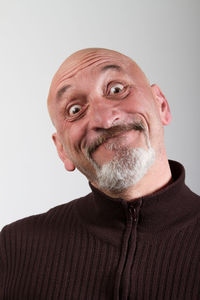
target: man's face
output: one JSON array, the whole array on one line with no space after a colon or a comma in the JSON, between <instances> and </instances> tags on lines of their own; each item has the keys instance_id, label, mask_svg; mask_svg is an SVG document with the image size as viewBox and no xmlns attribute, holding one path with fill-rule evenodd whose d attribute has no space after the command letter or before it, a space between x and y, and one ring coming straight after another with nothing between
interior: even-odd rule
<instances>
[{"instance_id":1,"label":"man's face","mask_svg":"<svg viewBox=\"0 0 200 300\"><path fill-rule=\"evenodd\" d=\"M143 149L147 152L151 147L159 154L161 144L163 144L163 123L161 112L161 104L158 98L160 97L160 90L154 86L151 88L143 73L135 63L128 58L116 52L101 49L97 50L84 51L74 55L63 64L54 78L49 96L49 110L57 131L54 138L60 157L64 161L66 169L71 170L76 167L87 176L90 181L95 183L96 179L96 168L100 168L104 165L117 158L129 149Z\"/></svg>"}]
</instances>

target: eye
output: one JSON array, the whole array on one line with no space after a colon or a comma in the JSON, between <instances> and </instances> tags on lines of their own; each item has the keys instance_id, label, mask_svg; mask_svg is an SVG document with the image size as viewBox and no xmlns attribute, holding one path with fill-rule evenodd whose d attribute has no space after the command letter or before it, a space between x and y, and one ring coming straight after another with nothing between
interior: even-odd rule
<instances>
[{"instance_id":1,"label":"eye","mask_svg":"<svg viewBox=\"0 0 200 300\"><path fill-rule=\"evenodd\" d=\"M73 105L72 105L69 110L69 115L72 116L73 116L79 113L82 108L82 106L77 104Z\"/></svg>"},{"instance_id":2,"label":"eye","mask_svg":"<svg viewBox=\"0 0 200 300\"><path fill-rule=\"evenodd\" d=\"M109 94L113 95L116 94L121 93L119 92L123 91L124 87L122 84L118 83L114 84L110 89L110 90Z\"/></svg>"}]
</instances>

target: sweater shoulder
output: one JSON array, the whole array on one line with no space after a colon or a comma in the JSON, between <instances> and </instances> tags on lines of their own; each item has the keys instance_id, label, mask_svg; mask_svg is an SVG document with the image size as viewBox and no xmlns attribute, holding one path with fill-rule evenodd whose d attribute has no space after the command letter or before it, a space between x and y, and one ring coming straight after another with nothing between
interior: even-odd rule
<instances>
[{"instance_id":1,"label":"sweater shoulder","mask_svg":"<svg viewBox=\"0 0 200 300\"><path fill-rule=\"evenodd\" d=\"M30 233L34 231L35 232L39 231L40 232L50 229L51 230L54 228L58 228L61 226L65 226L69 223L71 218L74 218L75 215L74 208L76 204L77 203L81 201L87 201L87 199L90 195L91 194L86 195L86 196L75 199L63 204L54 207L43 213L38 214L29 216L18 220L11 223L5 226L2 230L3 233L10 232L14 233L15 232L21 232L26 233L24 232Z\"/></svg>"}]
</instances>

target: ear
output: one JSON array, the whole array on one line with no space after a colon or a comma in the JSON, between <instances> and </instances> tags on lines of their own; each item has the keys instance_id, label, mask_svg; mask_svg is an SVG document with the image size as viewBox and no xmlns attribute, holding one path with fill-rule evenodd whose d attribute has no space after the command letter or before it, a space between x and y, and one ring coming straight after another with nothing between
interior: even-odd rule
<instances>
[{"instance_id":1,"label":"ear","mask_svg":"<svg viewBox=\"0 0 200 300\"><path fill-rule=\"evenodd\" d=\"M160 117L163 125L168 125L170 123L171 119L171 114L169 105L164 95L160 89L156 84L152 84L151 87L154 98L155 99L158 106L159 110Z\"/></svg>"},{"instance_id":2,"label":"ear","mask_svg":"<svg viewBox=\"0 0 200 300\"><path fill-rule=\"evenodd\" d=\"M75 167L73 163L69 158L64 149L63 145L60 140L57 133L54 133L52 136L52 138L57 149L58 154L60 158L63 162L66 170L69 171L74 171L75 169Z\"/></svg>"}]
</instances>

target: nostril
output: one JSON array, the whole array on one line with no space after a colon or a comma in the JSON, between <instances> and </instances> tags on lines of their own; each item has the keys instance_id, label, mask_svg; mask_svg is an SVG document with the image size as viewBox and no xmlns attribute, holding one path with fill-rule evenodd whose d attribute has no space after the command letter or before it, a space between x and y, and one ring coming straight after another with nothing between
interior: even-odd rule
<instances>
[{"instance_id":1,"label":"nostril","mask_svg":"<svg viewBox=\"0 0 200 300\"><path fill-rule=\"evenodd\" d=\"M112 125L116 125L120 122L120 118L119 117L115 117L113 120Z\"/></svg>"}]
</instances>

